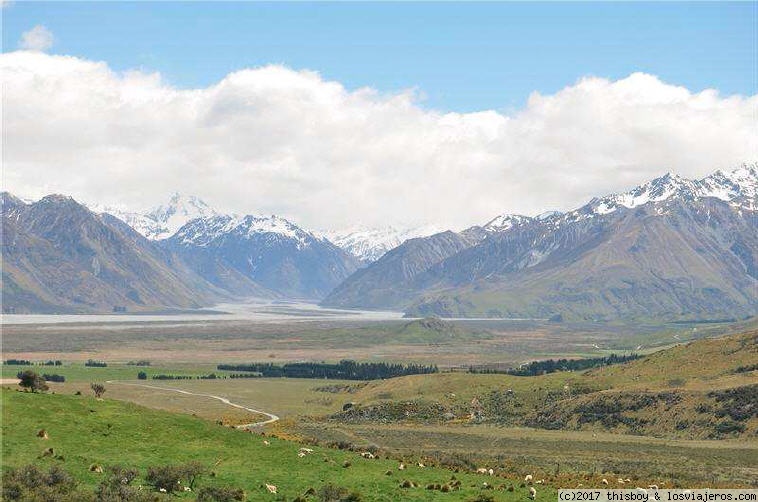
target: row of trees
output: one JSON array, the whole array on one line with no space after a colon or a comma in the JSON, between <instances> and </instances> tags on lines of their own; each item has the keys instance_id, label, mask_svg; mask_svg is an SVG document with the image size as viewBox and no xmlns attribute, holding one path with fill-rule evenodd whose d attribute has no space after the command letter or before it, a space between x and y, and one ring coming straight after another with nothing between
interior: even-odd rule
<instances>
[{"instance_id":1,"label":"row of trees","mask_svg":"<svg viewBox=\"0 0 758 502\"><path fill-rule=\"evenodd\" d=\"M42 362L33 363L32 361L20 359L9 359L2 363L6 365L29 366L35 365L44 366L62 366L62 360L50 360Z\"/></svg>"},{"instance_id":2,"label":"row of trees","mask_svg":"<svg viewBox=\"0 0 758 502\"><path fill-rule=\"evenodd\" d=\"M253 372L265 377L277 377L325 379L372 380L390 378L409 375L437 373L438 369L436 365L402 364L394 364L382 362L375 363L371 362L361 363L350 360L343 360L336 364L305 362L307 363L289 363L282 365L278 365L271 363L256 363L236 365L222 364L217 366L217 370L232 371Z\"/></svg>"},{"instance_id":3,"label":"row of trees","mask_svg":"<svg viewBox=\"0 0 758 502\"><path fill-rule=\"evenodd\" d=\"M642 357L637 354L621 355L612 354L608 356L595 358L571 359L553 359L538 361L534 361L516 368L510 368L503 370L491 368L473 367L468 368L470 373L494 373L507 374L515 376L534 376L562 371L579 371L601 366L624 363Z\"/></svg>"}]
</instances>

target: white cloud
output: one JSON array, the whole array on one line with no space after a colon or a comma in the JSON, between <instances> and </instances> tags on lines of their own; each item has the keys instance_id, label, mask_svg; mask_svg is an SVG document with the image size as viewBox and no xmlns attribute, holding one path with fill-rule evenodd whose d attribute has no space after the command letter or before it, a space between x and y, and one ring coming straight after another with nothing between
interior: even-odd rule
<instances>
[{"instance_id":1,"label":"white cloud","mask_svg":"<svg viewBox=\"0 0 758 502\"><path fill-rule=\"evenodd\" d=\"M42 25L36 25L31 29L23 33L18 43L18 47L23 50L40 51L45 51L51 48L54 42L54 38L52 32Z\"/></svg>"},{"instance_id":2,"label":"white cloud","mask_svg":"<svg viewBox=\"0 0 758 502\"><path fill-rule=\"evenodd\" d=\"M68 193L83 201L144 206L160 203L174 190L197 194L222 210L281 214L309 227L330 228L363 225L431 223L455 228L486 221L502 211L534 214L549 209L570 209L597 195L626 188L669 170L692 177L758 158L758 137L755 132L758 97L721 96L713 89L695 93L666 83L651 75L635 74L618 81L587 77L553 95L532 94L525 108L509 116L493 111L463 114L424 110L416 104L414 93L386 94L367 88L350 91L337 82L325 81L317 73L272 66L238 71L206 89L180 90L164 84L158 74L114 73L105 63L25 51L0 55L4 93L4 188L24 196L39 196L52 192Z\"/></svg>"}]
</instances>

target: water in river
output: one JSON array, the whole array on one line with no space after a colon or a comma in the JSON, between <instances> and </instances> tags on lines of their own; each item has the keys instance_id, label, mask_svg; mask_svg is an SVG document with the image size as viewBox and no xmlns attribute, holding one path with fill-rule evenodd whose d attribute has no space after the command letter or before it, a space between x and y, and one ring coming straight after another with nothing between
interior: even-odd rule
<instances>
[{"instance_id":1,"label":"water in river","mask_svg":"<svg viewBox=\"0 0 758 502\"><path fill-rule=\"evenodd\" d=\"M254 302L219 304L209 309L176 313L146 314L7 314L0 316L0 325L27 324L88 323L105 323L185 321L220 320L280 321L309 320L390 320L402 318L402 312L351 310L324 308L312 303L283 301L265 302L266 301Z\"/></svg>"}]
</instances>

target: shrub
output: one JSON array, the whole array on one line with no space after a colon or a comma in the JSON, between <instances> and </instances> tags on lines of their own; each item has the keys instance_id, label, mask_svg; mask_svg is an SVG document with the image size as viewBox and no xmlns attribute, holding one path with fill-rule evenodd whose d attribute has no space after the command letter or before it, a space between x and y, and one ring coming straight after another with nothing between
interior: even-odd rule
<instances>
[{"instance_id":1,"label":"shrub","mask_svg":"<svg viewBox=\"0 0 758 502\"><path fill-rule=\"evenodd\" d=\"M155 496L141 491L130 485L139 474L138 470L131 468L126 468L119 466L111 466L106 469L107 473L106 479L99 484L95 492L97 502L146 502L155 500Z\"/></svg>"},{"instance_id":2,"label":"shrub","mask_svg":"<svg viewBox=\"0 0 758 502\"><path fill-rule=\"evenodd\" d=\"M2 479L2 499L10 501L32 501L41 500L55 502L73 500L91 500L91 496L78 492L76 483L70 475L59 467L53 466L46 473L33 465L28 465L17 469L13 469L3 472Z\"/></svg>"},{"instance_id":3,"label":"shrub","mask_svg":"<svg viewBox=\"0 0 758 502\"><path fill-rule=\"evenodd\" d=\"M147 378L147 373L143 371L139 371L141 372L138 372L137 377L139 380L146 380Z\"/></svg>"},{"instance_id":4,"label":"shrub","mask_svg":"<svg viewBox=\"0 0 758 502\"><path fill-rule=\"evenodd\" d=\"M241 488L227 487L204 487L197 493L197 502L228 502L245 501L245 493Z\"/></svg>"},{"instance_id":5,"label":"shrub","mask_svg":"<svg viewBox=\"0 0 758 502\"><path fill-rule=\"evenodd\" d=\"M320 502L358 502L362 500L361 495L357 492L351 492L346 488L331 484L325 484L318 490L317 495Z\"/></svg>"},{"instance_id":6,"label":"shrub","mask_svg":"<svg viewBox=\"0 0 758 502\"><path fill-rule=\"evenodd\" d=\"M20 381L19 384L22 388L31 390L33 392L41 391L43 392L48 390L49 388L44 379L34 371L30 370L26 370L17 374Z\"/></svg>"},{"instance_id":7,"label":"shrub","mask_svg":"<svg viewBox=\"0 0 758 502\"><path fill-rule=\"evenodd\" d=\"M146 481L157 490L163 489L168 493L172 493L180 488L181 482L183 479L189 487L193 489L195 481L207 470L198 462L191 462L183 465L171 465L152 467L148 468Z\"/></svg>"},{"instance_id":8,"label":"shrub","mask_svg":"<svg viewBox=\"0 0 758 502\"><path fill-rule=\"evenodd\" d=\"M148 484L154 487L155 490L164 490L168 493L173 493L179 488L182 477L182 473L179 466L172 465L149 467L145 478Z\"/></svg>"},{"instance_id":9,"label":"shrub","mask_svg":"<svg viewBox=\"0 0 758 502\"><path fill-rule=\"evenodd\" d=\"M91 383L90 387L97 398L101 398L103 394L104 394L106 390L103 384L97 383Z\"/></svg>"},{"instance_id":10,"label":"shrub","mask_svg":"<svg viewBox=\"0 0 758 502\"><path fill-rule=\"evenodd\" d=\"M107 367L107 363L103 361L98 361L91 359L90 359L85 362L84 366L89 367Z\"/></svg>"}]
</instances>

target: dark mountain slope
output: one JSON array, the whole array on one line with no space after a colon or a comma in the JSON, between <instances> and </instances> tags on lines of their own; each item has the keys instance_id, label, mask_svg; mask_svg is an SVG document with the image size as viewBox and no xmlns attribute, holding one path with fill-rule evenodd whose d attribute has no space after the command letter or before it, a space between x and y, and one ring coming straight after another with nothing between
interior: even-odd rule
<instances>
[{"instance_id":1,"label":"dark mountain slope","mask_svg":"<svg viewBox=\"0 0 758 502\"><path fill-rule=\"evenodd\" d=\"M507 317L549 317L559 314L565 317L603 319L630 318L710 319L751 315L758 311L758 280L755 276L755 264L758 256L758 218L755 212L738 209L716 199L706 199L695 205L677 199L621 211L572 224L535 237L534 228L491 240L439 264L427 273L415 289L424 291L408 311L417 314L502 316Z\"/></svg>"},{"instance_id":2,"label":"dark mountain slope","mask_svg":"<svg viewBox=\"0 0 758 502\"><path fill-rule=\"evenodd\" d=\"M212 302L220 296L210 285L190 272L174 257L159 249L127 226L110 217L96 215L69 197L51 195L31 204L25 204L9 194L2 195L3 237L2 255L3 259L3 311L8 312L97 312L110 311L117 306L133 310L198 307Z\"/></svg>"},{"instance_id":3,"label":"dark mountain slope","mask_svg":"<svg viewBox=\"0 0 758 502\"><path fill-rule=\"evenodd\" d=\"M478 232L458 233L448 231L427 237L410 239L387 253L369 266L361 269L356 272L336 288L322 301L322 305L338 307L396 308L405 304L413 295L412 283L415 278L434 265L447 258L454 255L475 244L482 237Z\"/></svg>"}]
</instances>

